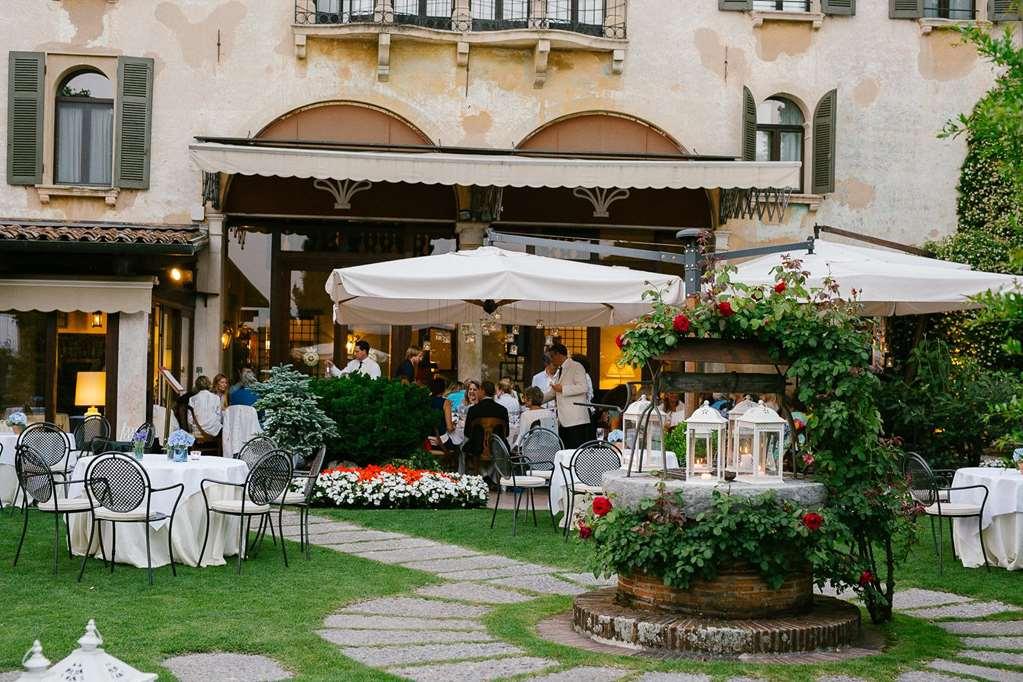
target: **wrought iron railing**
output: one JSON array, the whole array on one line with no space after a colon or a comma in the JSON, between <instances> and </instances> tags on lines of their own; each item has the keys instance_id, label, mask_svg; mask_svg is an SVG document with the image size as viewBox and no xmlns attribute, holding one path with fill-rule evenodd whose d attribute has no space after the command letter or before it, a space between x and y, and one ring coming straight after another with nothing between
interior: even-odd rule
<instances>
[{"instance_id":1,"label":"wrought iron railing","mask_svg":"<svg viewBox=\"0 0 1023 682\"><path fill-rule=\"evenodd\" d=\"M955 20L975 20L977 15L976 2L973 0L926 0L924 4L924 16L930 18L941 18Z\"/></svg>"},{"instance_id":2,"label":"wrought iron railing","mask_svg":"<svg viewBox=\"0 0 1023 682\"><path fill-rule=\"evenodd\" d=\"M487 31L523 28L568 30L577 33L623 39L626 35L626 0L295 0L295 23L303 25L337 25L353 23L387 23L416 25L458 31Z\"/></svg>"},{"instance_id":3,"label":"wrought iron railing","mask_svg":"<svg viewBox=\"0 0 1023 682\"><path fill-rule=\"evenodd\" d=\"M810 12L810 0L753 0L753 9L757 11L779 11L806 12Z\"/></svg>"}]
</instances>

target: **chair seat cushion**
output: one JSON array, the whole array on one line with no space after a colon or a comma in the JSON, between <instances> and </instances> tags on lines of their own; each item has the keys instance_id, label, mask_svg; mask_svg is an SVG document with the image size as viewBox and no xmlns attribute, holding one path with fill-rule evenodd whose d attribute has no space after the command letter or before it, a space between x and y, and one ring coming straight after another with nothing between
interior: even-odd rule
<instances>
[{"instance_id":1,"label":"chair seat cushion","mask_svg":"<svg viewBox=\"0 0 1023 682\"><path fill-rule=\"evenodd\" d=\"M572 486L574 492L578 494L580 493L587 494L603 494L603 489L599 486L593 486L577 482Z\"/></svg>"},{"instance_id":2,"label":"chair seat cushion","mask_svg":"<svg viewBox=\"0 0 1023 682\"><path fill-rule=\"evenodd\" d=\"M168 518L167 515L159 512L151 512L147 518L145 506L133 510L128 512L118 512L103 508L97 508L94 513L95 518L100 520L128 522L156 521Z\"/></svg>"},{"instance_id":3,"label":"chair seat cushion","mask_svg":"<svg viewBox=\"0 0 1023 682\"><path fill-rule=\"evenodd\" d=\"M926 514L934 516L954 517L973 516L979 516L982 508L978 505L974 505L962 503L948 503L942 502L940 506L936 503L931 505L924 510Z\"/></svg>"},{"instance_id":4,"label":"chair seat cushion","mask_svg":"<svg viewBox=\"0 0 1023 682\"><path fill-rule=\"evenodd\" d=\"M89 499L83 497L67 499L63 498L56 500L52 496L50 500L38 504L38 509L45 512L54 512L59 510L59 512L82 511L86 511L90 509Z\"/></svg>"},{"instance_id":5,"label":"chair seat cushion","mask_svg":"<svg viewBox=\"0 0 1023 682\"><path fill-rule=\"evenodd\" d=\"M548 481L552 478L553 471L547 470L527 470L527 475L531 477L537 477L542 478Z\"/></svg>"},{"instance_id":6,"label":"chair seat cushion","mask_svg":"<svg viewBox=\"0 0 1023 682\"><path fill-rule=\"evenodd\" d=\"M211 510L237 514L243 513L242 506L243 500L219 500L210 504ZM250 501L245 501L244 514L260 514L270 512L270 505L258 505Z\"/></svg>"},{"instance_id":7,"label":"chair seat cushion","mask_svg":"<svg viewBox=\"0 0 1023 682\"><path fill-rule=\"evenodd\" d=\"M514 478L510 477L501 477L500 482L500 486L525 488L532 487L543 487L548 485L548 481L540 476L534 476L528 475L520 476L516 475Z\"/></svg>"},{"instance_id":8,"label":"chair seat cushion","mask_svg":"<svg viewBox=\"0 0 1023 682\"><path fill-rule=\"evenodd\" d=\"M304 493L296 492L288 492L282 497L278 497L274 502L275 504L294 505L302 505L306 504L306 497Z\"/></svg>"}]
</instances>

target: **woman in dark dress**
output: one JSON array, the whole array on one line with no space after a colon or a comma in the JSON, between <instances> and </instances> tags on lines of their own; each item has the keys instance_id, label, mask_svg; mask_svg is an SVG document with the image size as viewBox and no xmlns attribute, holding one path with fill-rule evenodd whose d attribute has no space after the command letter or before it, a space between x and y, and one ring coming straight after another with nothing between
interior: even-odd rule
<instances>
[{"instance_id":1,"label":"woman in dark dress","mask_svg":"<svg viewBox=\"0 0 1023 682\"><path fill-rule=\"evenodd\" d=\"M406 352L406 357L397 370L395 377L405 383L413 383L416 379L416 369L422 355L421 351L414 347L410 347Z\"/></svg>"},{"instance_id":2,"label":"woman in dark dress","mask_svg":"<svg viewBox=\"0 0 1023 682\"><path fill-rule=\"evenodd\" d=\"M439 377L432 380L430 384L431 395L430 404L431 408L437 412L437 416L435 430L436 434L445 444L449 439L450 435L454 430L454 426L452 416L451 401L447 399L444 395L447 386L446 381Z\"/></svg>"}]
</instances>

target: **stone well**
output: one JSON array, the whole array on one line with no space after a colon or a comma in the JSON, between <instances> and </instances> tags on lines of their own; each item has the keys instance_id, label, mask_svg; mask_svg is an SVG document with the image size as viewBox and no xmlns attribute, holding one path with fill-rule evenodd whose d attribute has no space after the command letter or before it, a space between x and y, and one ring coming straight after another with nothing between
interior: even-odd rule
<instances>
[{"instance_id":1,"label":"stone well","mask_svg":"<svg viewBox=\"0 0 1023 682\"><path fill-rule=\"evenodd\" d=\"M840 600L814 595L809 564L795 555L781 588L771 589L754 567L742 564L722 568L715 580L694 582L689 591L666 587L658 577L641 574L619 576L618 587L599 590L576 597L572 623L576 630L600 642L627 647L699 656L732 657L745 654L798 653L849 646L860 634L859 608ZM825 502L825 486L805 480L787 479L782 483L757 484L667 479L662 481L668 492L682 491L684 513L690 518L710 508L714 490L752 497L770 491L780 500L788 500L802 508L817 509ZM657 495L662 479L650 473L628 475L623 471L613 471L604 475L604 488L620 506L630 507Z\"/></svg>"}]
</instances>

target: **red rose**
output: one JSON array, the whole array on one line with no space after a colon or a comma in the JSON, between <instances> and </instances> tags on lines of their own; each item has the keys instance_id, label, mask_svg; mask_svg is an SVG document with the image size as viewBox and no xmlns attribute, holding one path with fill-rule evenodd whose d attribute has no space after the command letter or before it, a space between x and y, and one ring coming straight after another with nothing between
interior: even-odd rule
<instances>
[{"instance_id":1,"label":"red rose","mask_svg":"<svg viewBox=\"0 0 1023 682\"><path fill-rule=\"evenodd\" d=\"M861 573L859 580L859 584L861 587L865 587L873 582L875 578L874 574L870 570L866 570Z\"/></svg>"},{"instance_id":2,"label":"red rose","mask_svg":"<svg viewBox=\"0 0 1023 682\"><path fill-rule=\"evenodd\" d=\"M787 286L786 282L780 280L773 288L776 293L781 294L786 290Z\"/></svg>"},{"instance_id":3,"label":"red rose","mask_svg":"<svg viewBox=\"0 0 1023 682\"><path fill-rule=\"evenodd\" d=\"M673 327L676 332L683 334L687 333L690 328L690 321L688 317L683 314L678 314L673 321Z\"/></svg>"},{"instance_id":4,"label":"red rose","mask_svg":"<svg viewBox=\"0 0 1023 682\"><path fill-rule=\"evenodd\" d=\"M592 528L585 524L584 522L580 521L578 527L579 537L584 540L590 538L592 535Z\"/></svg>"},{"instance_id":5,"label":"red rose","mask_svg":"<svg viewBox=\"0 0 1023 682\"><path fill-rule=\"evenodd\" d=\"M803 515L802 520L802 524L811 531L816 531L820 529L823 523L823 519L822 516L814 512L810 512Z\"/></svg>"},{"instance_id":6,"label":"red rose","mask_svg":"<svg viewBox=\"0 0 1023 682\"><path fill-rule=\"evenodd\" d=\"M717 306L719 314L723 317L728 317L733 316L734 312L731 305L729 301L721 301Z\"/></svg>"},{"instance_id":7,"label":"red rose","mask_svg":"<svg viewBox=\"0 0 1023 682\"><path fill-rule=\"evenodd\" d=\"M623 334L618 334L615 338L615 343L618 348L621 349L623 348L625 341Z\"/></svg>"},{"instance_id":8,"label":"red rose","mask_svg":"<svg viewBox=\"0 0 1023 682\"><path fill-rule=\"evenodd\" d=\"M609 498L602 496L596 496L592 503L592 509L594 514L599 517L602 517L612 510L613 506Z\"/></svg>"}]
</instances>

